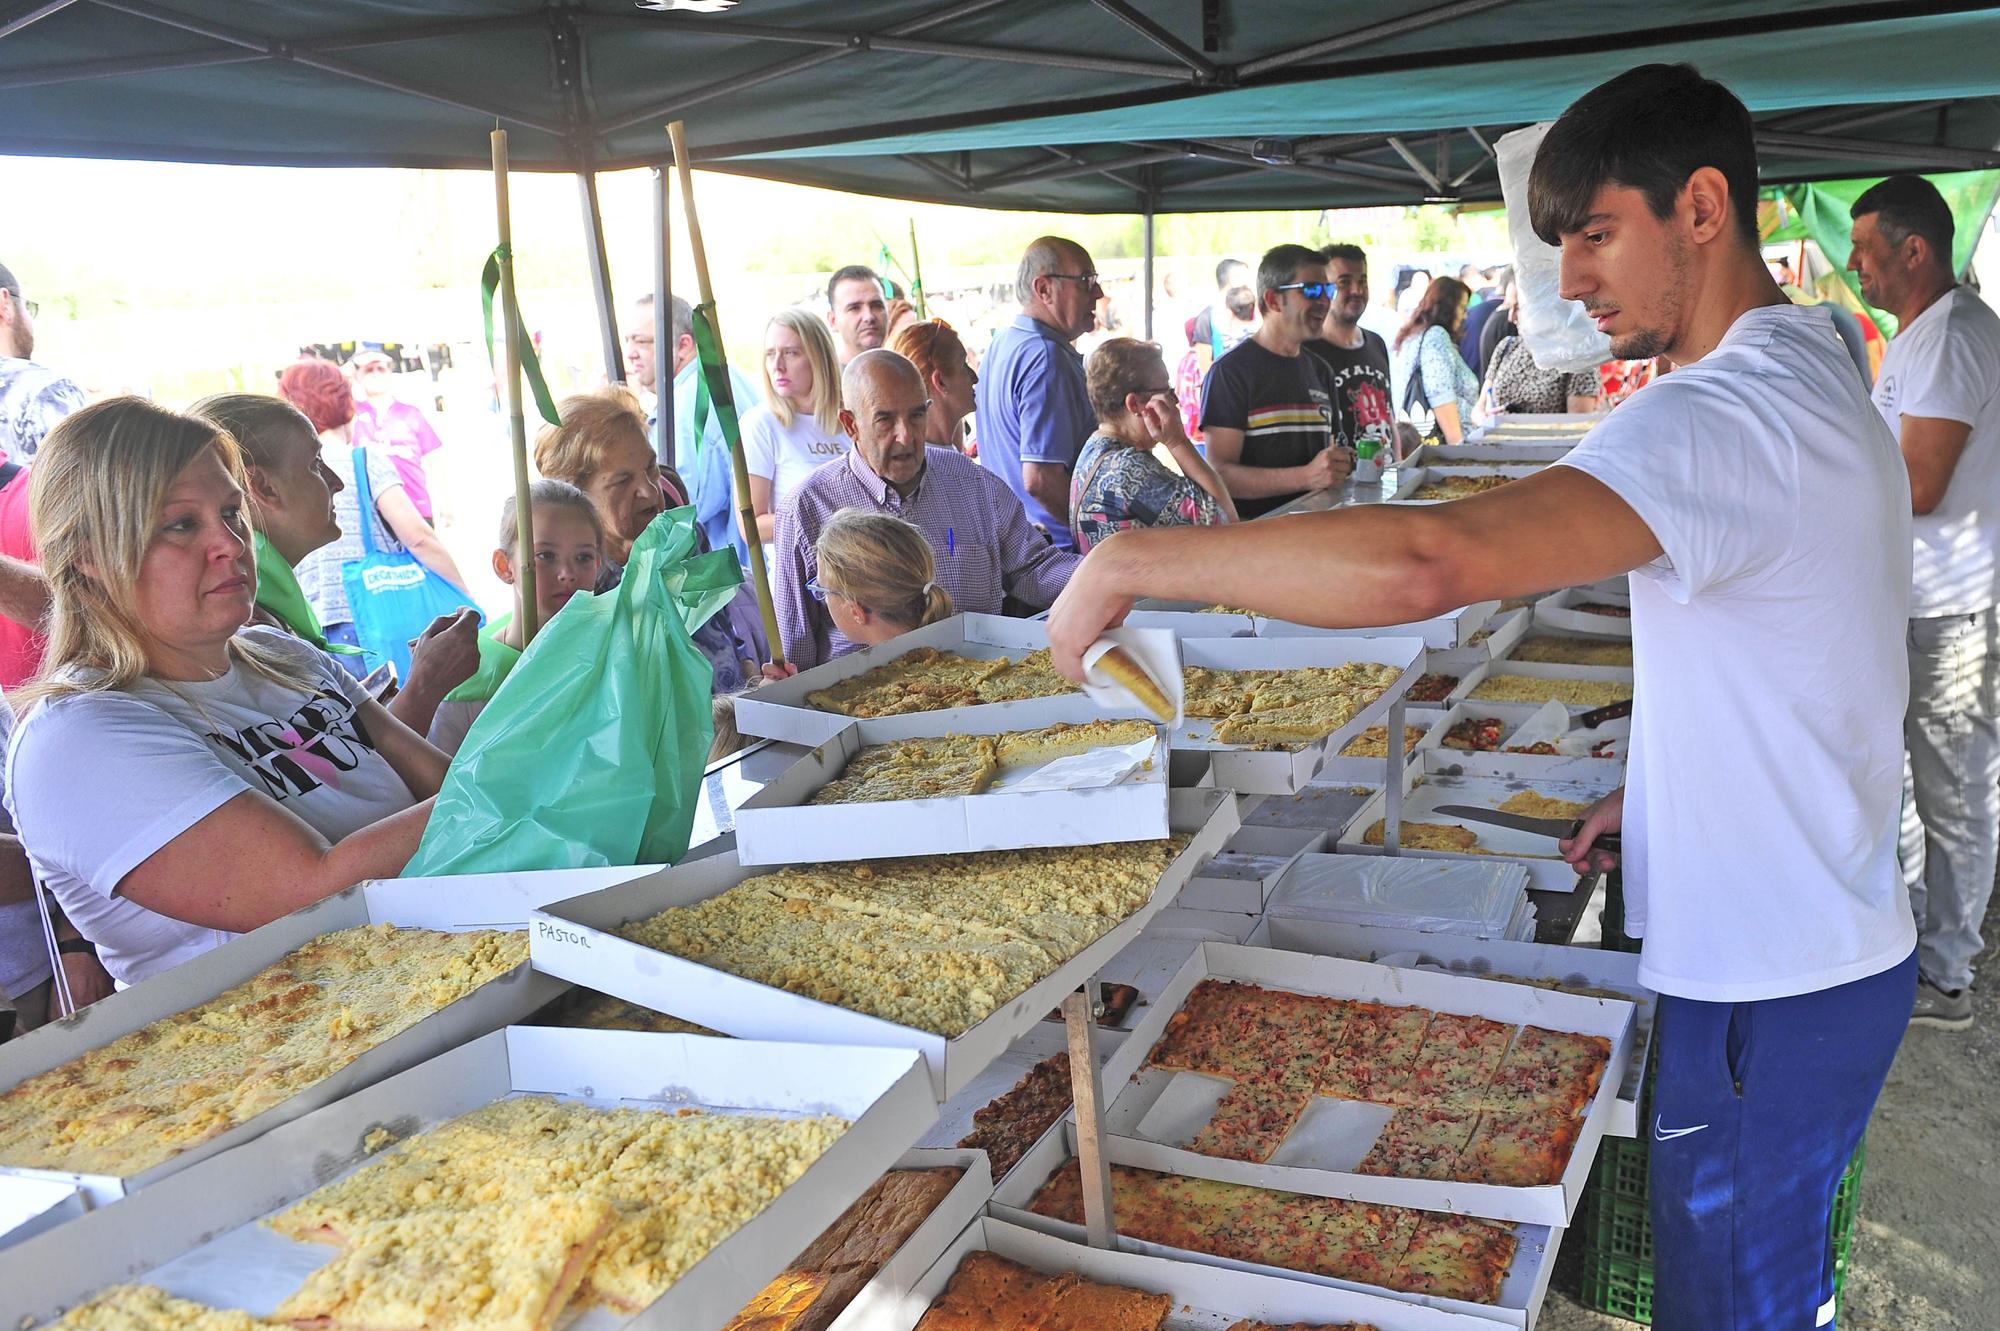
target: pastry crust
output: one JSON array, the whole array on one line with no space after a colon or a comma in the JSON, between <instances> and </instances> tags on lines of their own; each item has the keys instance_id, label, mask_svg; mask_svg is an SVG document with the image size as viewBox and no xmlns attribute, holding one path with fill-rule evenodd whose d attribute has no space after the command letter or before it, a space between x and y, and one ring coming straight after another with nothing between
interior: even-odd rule
<instances>
[{"instance_id":1,"label":"pastry crust","mask_svg":"<svg viewBox=\"0 0 2000 1331\"><path fill-rule=\"evenodd\" d=\"M526 931L444 932L383 924L325 934L207 1003L161 1019L0 1094L0 1165L130 1177L240 1125L332 1075L368 1051L528 960Z\"/></svg>"}]
</instances>

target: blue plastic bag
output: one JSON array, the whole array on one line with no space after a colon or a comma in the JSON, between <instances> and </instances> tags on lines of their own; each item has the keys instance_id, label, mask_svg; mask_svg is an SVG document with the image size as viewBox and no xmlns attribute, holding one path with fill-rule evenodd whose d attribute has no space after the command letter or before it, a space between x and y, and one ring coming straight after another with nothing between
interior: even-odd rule
<instances>
[{"instance_id":1,"label":"blue plastic bag","mask_svg":"<svg viewBox=\"0 0 2000 1331\"><path fill-rule=\"evenodd\" d=\"M358 644L373 661L394 663L399 681L407 683L411 675L410 642L418 638L438 616L453 614L465 607L477 608L467 593L428 568L410 552L384 552L374 540L375 512L364 447L353 449L353 464L364 556L344 563L341 572Z\"/></svg>"},{"instance_id":2,"label":"blue plastic bag","mask_svg":"<svg viewBox=\"0 0 2000 1331\"><path fill-rule=\"evenodd\" d=\"M685 855L712 737L711 668L688 634L729 600L742 575L730 550L695 556L695 510L687 506L660 514L636 540L619 586L603 595L578 594L540 631L473 725L450 768L407 877L675 862Z\"/></svg>"}]
</instances>

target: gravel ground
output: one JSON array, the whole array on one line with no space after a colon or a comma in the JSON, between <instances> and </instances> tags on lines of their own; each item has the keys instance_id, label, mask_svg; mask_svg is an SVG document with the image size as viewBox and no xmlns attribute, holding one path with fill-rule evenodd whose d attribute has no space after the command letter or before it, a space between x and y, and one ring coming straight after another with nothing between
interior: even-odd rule
<instances>
[{"instance_id":1,"label":"gravel ground","mask_svg":"<svg viewBox=\"0 0 2000 1331\"><path fill-rule=\"evenodd\" d=\"M1992 1094L2000 1075L2000 951L1990 945L1978 969L1991 978L1984 993L1975 990L1975 1025L1965 1033L1913 1028L1901 1050L1871 1125L1852 1263L1840 1325L1854 1331L1982 1331L2000 1324L2000 1098ZM1539 1331L1608 1331L1633 1325L1577 1305L1577 1248L1573 1243L1559 1257L1552 1290L1538 1324Z\"/></svg>"}]
</instances>

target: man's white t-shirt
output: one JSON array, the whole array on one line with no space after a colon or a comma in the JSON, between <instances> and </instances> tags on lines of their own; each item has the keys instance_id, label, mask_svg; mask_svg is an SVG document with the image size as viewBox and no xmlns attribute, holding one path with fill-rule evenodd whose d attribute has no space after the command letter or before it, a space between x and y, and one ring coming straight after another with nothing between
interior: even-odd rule
<instances>
[{"instance_id":1,"label":"man's white t-shirt","mask_svg":"<svg viewBox=\"0 0 2000 1331\"><path fill-rule=\"evenodd\" d=\"M2000 602L2000 427L2000 316L1970 289L1960 285L1933 302L1890 341L1872 396L1891 433L1900 438L1903 415L1946 419L1969 425L1971 430L1940 504L1930 513L1914 518L1913 618L1974 614Z\"/></svg>"},{"instance_id":2,"label":"man's white t-shirt","mask_svg":"<svg viewBox=\"0 0 2000 1331\"><path fill-rule=\"evenodd\" d=\"M1908 684L1905 639L1910 582L1910 491L1900 455L1823 309L1778 305L1746 311L1709 356L1652 382L1616 409L1562 461L1613 489L1648 526L1666 553L1630 576L1637 691L1622 832L1629 932L1644 939L1640 980L1661 992L1703 1001L1743 1002L1805 994L1866 978L1904 960L1917 939L1896 856Z\"/></svg>"},{"instance_id":3,"label":"man's white t-shirt","mask_svg":"<svg viewBox=\"0 0 2000 1331\"><path fill-rule=\"evenodd\" d=\"M740 428L747 473L770 480L773 488L771 511L775 514L800 482L821 464L846 455L852 443L844 431L824 432L810 412L794 412L791 425L783 425L768 405L760 405L745 413Z\"/></svg>"},{"instance_id":4,"label":"man's white t-shirt","mask_svg":"<svg viewBox=\"0 0 2000 1331\"><path fill-rule=\"evenodd\" d=\"M311 694L267 680L236 665L212 683L142 681L127 691L73 695L37 704L18 725L7 750L5 800L39 876L79 931L96 945L105 968L121 984L137 983L235 937L231 932L193 925L147 909L117 893L128 873L221 805L250 789L267 794L332 842L415 803L415 797L375 746L356 710L369 697L360 684L316 648L278 630L253 626L242 635L290 654L317 682Z\"/></svg>"}]
</instances>

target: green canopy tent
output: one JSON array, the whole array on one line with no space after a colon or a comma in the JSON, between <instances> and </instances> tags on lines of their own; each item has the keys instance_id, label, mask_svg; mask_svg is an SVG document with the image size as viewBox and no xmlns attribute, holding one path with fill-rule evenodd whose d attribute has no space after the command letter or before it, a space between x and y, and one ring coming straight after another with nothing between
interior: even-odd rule
<instances>
[{"instance_id":1,"label":"green canopy tent","mask_svg":"<svg viewBox=\"0 0 2000 1331\"><path fill-rule=\"evenodd\" d=\"M505 125L514 167L577 174L608 373L622 373L594 186L597 170L667 163L666 120L684 118L699 166L885 196L1013 208L1136 213L1330 207L1497 198L1490 143L1500 132L1554 114L1585 88L1637 62L1689 59L1736 90L1756 114L1766 181L1791 182L1891 170L1959 171L2000 167L2000 63L1975 54L2000 49L2000 5L1950 0L1688 0L1626 12L1579 0L1443 0L1412 11L1403 0L798 0L744 0L726 13L690 12L663 0L0 0L0 153L295 165L487 167L487 130ZM666 287L664 200L654 290Z\"/></svg>"}]
</instances>

